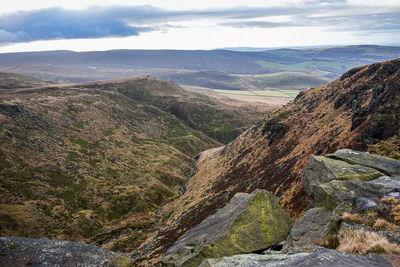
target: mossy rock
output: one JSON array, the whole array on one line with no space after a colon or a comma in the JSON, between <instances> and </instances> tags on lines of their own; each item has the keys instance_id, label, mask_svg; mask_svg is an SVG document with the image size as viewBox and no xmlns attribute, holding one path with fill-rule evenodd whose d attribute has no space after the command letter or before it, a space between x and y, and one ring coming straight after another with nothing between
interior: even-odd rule
<instances>
[{"instance_id":1,"label":"mossy rock","mask_svg":"<svg viewBox=\"0 0 400 267\"><path fill-rule=\"evenodd\" d=\"M308 194L312 194L313 189L316 185L327 183L333 180L349 180L368 181L376 179L384 175L384 173L372 168L360 165L353 165L343 161L330 158L322 156L317 156L311 155L309 158L308 163L306 167L302 172L301 179L302 184L305 190Z\"/></svg>"},{"instance_id":2,"label":"mossy rock","mask_svg":"<svg viewBox=\"0 0 400 267\"><path fill-rule=\"evenodd\" d=\"M221 209L198 225L181 236L171 248L166 253L162 261L165 266L197 266L206 258L214 258L258 251L279 243L285 240L290 230L291 225L290 218L280 205L279 199L272 194L264 190L257 190L250 194L244 193L237 193L226 206Z\"/></svg>"}]
</instances>

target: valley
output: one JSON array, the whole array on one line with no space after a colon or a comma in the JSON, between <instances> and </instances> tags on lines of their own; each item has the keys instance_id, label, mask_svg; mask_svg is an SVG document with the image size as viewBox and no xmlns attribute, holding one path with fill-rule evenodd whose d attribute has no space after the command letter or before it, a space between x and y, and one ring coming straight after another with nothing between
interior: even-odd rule
<instances>
[{"instance_id":1,"label":"valley","mask_svg":"<svg viewBox=\"0 0 400 267\"><path fill-rule=\"evenodd\" d=\"M0 235L85 242L98 247L84 247L84 251L106 252L109 261L122 256L123 265L151 266L159 263L167 254L174 259L174 253L166 253L187 233L229 203L235 196L260 190L274 196L274 205L282 206L288 226L282 236L287 235L294 222L307 212L309 204L317 193L305 192L300 175L311 157L329 154L344 148L375 153L400 160L399 131L400 105L398 88L400 59L351 68L335 80L323 85L317 86L331 80L334 72L331 64L292 64L286 73L283 66L260 62L259 67L273 66L277 73L237 74L199 70L164 70L158 73L174 73L183 85L145 75L94 81L90 80L81 66L71 67L80 78L71 83L66 76L43 80L18 74L0 72ZM36 242L35 239L24 240L16 238L3 241L8 252L7 242L23 247L24 242ZM58 66L48 77L65 70L66 66ZM62 246L80 247L82 243L66 242ZM15 65L7 70L27 67L15 61ZM137 73L131 69L124 69L124 75ZM58 243L45 243L40 246L58 246ZM123 74L104 70L110 76ZM113 254L108 250L130 254ZM208 257L224 255L217 252ZM66 52L54 52L56 57ZM101 75L96 68L92 74ZM47 62L54 60L52 55Z\"/></svg>"},{"instance_id":2,"label":"valley","mask_svg":"<svg viewBox=\"0 0 400 267\"><path fill-rule=\"evenodd\" d=\"M168 215L166 221L161 224L158 233L144 243L135 254L139 262L158 262L165 251L186 231L192 228L224 206L238 192L252 192L256 189L265 189L279 197L282 205L294 221L304 213L309 197L304 191L300 179L300 174L311 154L322 155L344 148L348 148L377 153L398 158L400 153L399 138L399 128L400 108L398 84L399 80L400 59L378 63L352 69L333 82L326 85L302 92L294 100L251 127L232 142L225 146L203 154L198 163L197 173L187 182L185 194L162 208L161 215Z\"/></svg>"},{"instance_id":3,"label":"valley","mask_svg":"<svg viewBox=\"0 0 400 267\"><path fill-rule=\"evenodd\" d=\"M199 152L226 144L274 109L266 105L251 106L245 103L235 106L220 101L216 98L186 91L172 82L167 82L148 77L138 77L116 80L70 84L58 84L48 83L20 75L1 73L0 78L0 174L0 236L47 237L57 239L83 241L119 251L131 251L141 244L153 230L153 226L160 218L156 214L158 207L181 195L183 186L192 172L193 158Z\"/></svg>"}]
</instances>

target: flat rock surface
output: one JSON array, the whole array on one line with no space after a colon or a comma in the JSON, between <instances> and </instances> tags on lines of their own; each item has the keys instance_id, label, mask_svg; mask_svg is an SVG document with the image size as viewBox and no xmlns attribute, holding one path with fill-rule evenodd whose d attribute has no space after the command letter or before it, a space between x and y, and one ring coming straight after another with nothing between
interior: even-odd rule
<instances>
[{"instance_id":1,"label":"flat rock surface","mask_svg":"<svg viewBox=\"0 0 400 267\"><path fill-rule=\"evenodd\" d=\"M388 175L396 175L400 174L400 161L386 157L366 152L361 152L348 149L341 149L332 154L326 155L327 157L345 161L351 164L357 164L373 168L382 172Z\"/></svg>"},{"instance_id":2,"label":"flat rock surface","mask_svg":"<svg viewBox=\"0 0 400 267\"><path fill-rule=\"evenodd\" d=\"M0 237L0 266L10 266L14 267L23 266L61 266L65 267L84 266L105 266L112 267L133 266L130 258L125 255L117 253L94 246L83 243L77 242L64 241L44 239L35 239L15 237Z\"/></svg>"},{"instance_id":3,"label":"flat rock surface","mask_svg":"<svg viewBox=\"0 0 400 267\"><path fill-rule=\"evenodd\" d=\"M378 255L359 256L345 253L334 250L322 248L317 248L311 253L284 254L274 253L263 255L251 254L241 255L237 255L229 257L224 257L220 259L209 259L202 262L201 267L231 267L235 266L248 267L256 267L260 266L267 267L275 267L279 266L292 267L312 267L316 266L327 267L325 266L334 267L354 267L358 266L367 267L391 267L392 265L389 261Z\"/></svg>"}]
</instances>

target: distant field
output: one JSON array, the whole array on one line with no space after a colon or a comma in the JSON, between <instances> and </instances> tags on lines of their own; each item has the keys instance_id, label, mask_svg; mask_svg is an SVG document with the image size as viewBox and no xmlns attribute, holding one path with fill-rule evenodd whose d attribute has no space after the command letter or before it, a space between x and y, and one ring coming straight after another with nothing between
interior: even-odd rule
<instances>
[{"instance_id":1,"label":"distant field","mask_svg":"<svg viewBox=\"0 0 400 267\"><path fill-rule=\"evenodd\" d=\"M232 90L213 90L217 93L221 95L230 96L234 95L235 96L242 96L263 97L267 97L286 98L293 98L297 96L299 94L300 90L288 90L268 91L252 91Z\"/></svg>"},{"instance_id":2,"label":"distant field","mask_svg":"<svg viewBox=\"0 0 400 267\"><path fill-rule=\"evenodd\" d=\"M309 61L305 61L300 63L288 64L282 64L273 62L263 61L255 61L260 65L265 68L273 70L292 71L300 71L309 69L314 70L320 70L318 71L326 70L318 74L325 75L330 72L335 72L343 70L347 70L359 65L361 64L357 62L340 62L329 60L311 60ZM329 70L329 72L326 71Z\"/></svg>"}]
</instances>

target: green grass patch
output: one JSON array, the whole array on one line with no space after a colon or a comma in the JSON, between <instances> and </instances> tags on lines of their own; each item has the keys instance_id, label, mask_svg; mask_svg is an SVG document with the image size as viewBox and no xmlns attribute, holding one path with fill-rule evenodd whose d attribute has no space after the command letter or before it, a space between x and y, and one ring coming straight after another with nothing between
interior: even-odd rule
<instances>
[{"instance_id":1,"label":"green grass patch","mask_svg":"<svg viewBox=\"0 0 400 267\"><path fill-rule=\"evenodd\" d=\"M300 63L290 64L282 64L273 62L261 61L256 61L258 64L266 68L270 69L274 69L292 71L297 71L307 69L313 69L318 70L326 68L345 68L349 69L353 67L354 67L355 64L351 63L337 62L333 61L315 60L311 60L313 61L305 61Z\"/></svg>"},{"instance_id":2,"label":"green grass patch","mask_svg":"<svg viewBox=\"0 0 400 267\"><path fill-rule=\"evenodd\" d=\"M219 94L228 96L231 95L244 96L267 97L288 98L293 98L297 96L299 94L300 90L282 90L272 91L268 90L252 91L232 90L221 90L217 89L219 90L213 90Z\"/></svg>"},{"instance_id":3,"label":"green grass patch","mask_svg":"<svg viewBox=\"0 0 400 267\"><path fill-rule=\"evenodd\" d=\"M89 124L88 123L87 121L79 121L74 124L75 128L80 129L82 129Z\"/></svg>"},{"instance_id":4,"label":"green grass patch","mask_svg":"<svg viewBox=\"0 0 400 267\"><path fill-rule=\"evenodd\" d=\"M171 119L168 123L167 128L167 136L170 137L180 137L191 134L190 133L190 130L178 121L172 120Z\"/></svg>"},{"instance_id":5,"label":"green grass patch","mask_svg":"<svg viewBox=\"0 0 400 267\"><path fill-rule=\"evenodd\" d=\"M80 157L80 154L74 151L68 151L67 154L66 159L70 161L73 161L78 162Z\"/></svg>"},{"instance_id":6,"label":"green grass patch","mask_svg":"<svg viewBox=\"0 0 400 267\"><path fill-rule=\"evenodd\" d=\"M185 180L181 178L168 173L161 173L161 171L157 171L157 174L156 179L160 181L162 183L170 188L172 188L176 186L181 185L185 183Z\"/></svg>"},{"instance_id":7,"label":"green grass patch","mask_svg":"<svg viewBox=\"0 0 400 267\"><path fill-rule=\"evenodd\" d=\"M70 142L75 143L73 144L77 144L84 148L89 148L89 143L85 140L79 137L77 138L70 138Z\"/></svg>"},{"instance_id":8,"label":"green grass patch","mask_svg":"<svg viewBox=\"0 0 400 267\"><path fill-rule=\"evenodd\" d=\"M149 210L148 204L146 201L142 201L138 193L134 192L129 193L124 195L114 195L110 196L108 200L109 204L109 208L106 211L107 217L111 220L115 219L119 219L129 213L134 212L140 212Z\"/></svg>"}]
</instances>

